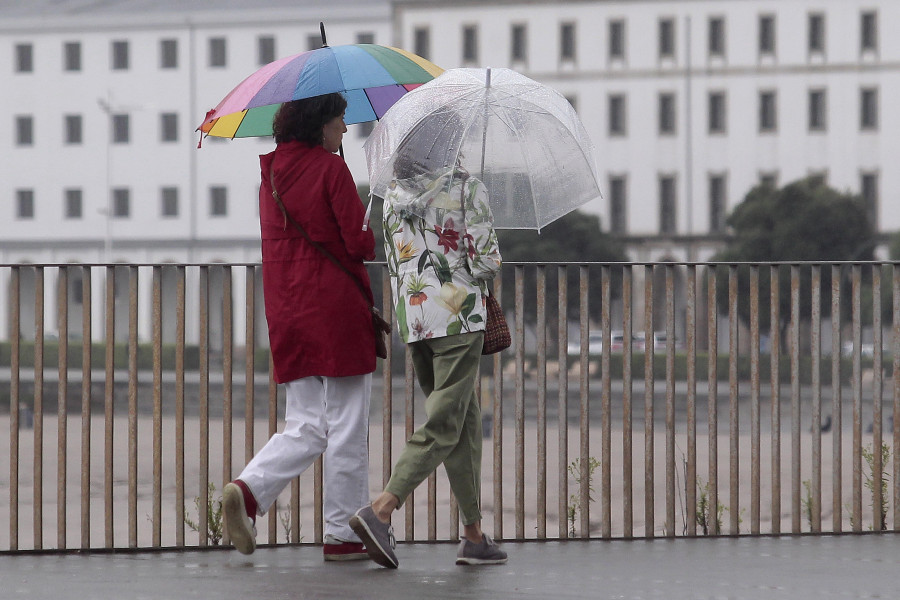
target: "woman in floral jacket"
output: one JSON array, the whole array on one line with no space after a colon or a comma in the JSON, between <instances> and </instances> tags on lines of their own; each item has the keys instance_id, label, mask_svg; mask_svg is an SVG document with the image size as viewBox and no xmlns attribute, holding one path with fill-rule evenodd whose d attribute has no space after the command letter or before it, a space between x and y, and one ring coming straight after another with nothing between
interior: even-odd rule
<instances>
[{"instance_id":1,"label":"woman in floral jacket","mask_svg":"<svg viewBox=\"0 0 900 600\"><path fill-rule=\"evenodd\" d=\"M443 463L462 517L465 532L457 553L456 564L495 564L507 561L506 553L482 532L480 506L480 470L482 447L481 414L474 388L484 337L486 314L484 299L489 283L500 271L501 258L484 184L458 167L450 167L394 180L384 200L384 226L386 253L400 335L409 346L420 386L426 395L426 421L411 437L395 465L389 482L380 496L350 519L350 524L364 542L371 558L382 565L394 569L399 564L391 544L390 515L427 476ZM402 173L408 165L398 164L395 172Z\"/></svg>"}]
</instances>

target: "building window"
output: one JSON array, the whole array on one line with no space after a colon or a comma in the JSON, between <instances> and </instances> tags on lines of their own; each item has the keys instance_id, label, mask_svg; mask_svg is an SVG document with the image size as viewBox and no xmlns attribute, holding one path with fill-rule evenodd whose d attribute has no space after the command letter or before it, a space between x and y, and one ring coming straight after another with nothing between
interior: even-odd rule
<instances>
[{"instance_id":1,"label":"building window","mask_svg":"<svg viewBox=\"0 0 900 600\"><path fill-rule=\"evenodd\" d=\"M160 41L160 68L165 69L175 69L178 65L178 44L176 39L164 39Z\"/></svg>"},{"instance_id":2,"label":"building window","mask_svg":"<svg viewBox=\"0 0 900 600\"><path fill-rule=\"evenodd\" d=\"M274 61L276 52L275 49L275 38L272 36L259 36L257 42L257 48L258 54L257 61L259 65L265 65Z\"/></svg>"},{"instance_id":3,"label":"building window","mask_svg":"<svg viewBox=\"0 0 900 600\"><path fill-rule=\"evenodd\" d=\"M874 88L861 89L860 103L860 128L863 130L877 130L879 126L878 90Z\"/></svg>"},{"instance_id":4,"label":"building window","mask_svg":"<svg viewBox=\"0 0 900 600\"><path fill-rule=\"evenodd\" d=\"M209 67L225 67L227 63L226 54L226 39L222 37L209 38Z\"/></svg>"},{"instance_id":5,"label":"building window","mask_svg":"<svg viewBox=\"0 0 900 600\"><path fill-rule=\"evenodd\" d=\"M828 185L828 174L827 170L825 171L817 171L809 172L806 178L811 187L816 188L822 187Z\"/></svg>"},{"instance_id":6,"label":"building window","mask_svg":"<svg viewBox=\"0 0 900 600\"><path fill-rule=\"evenodd\" d=\"M30 189L20 189L16 191L16 218L22 220L33 219L35 215L34 196L34 191Z\"/></svg>"},{"instance_id":7,"label":"building window","mask_svg":"<svg viewBox=\"0 0 900 600\"><path fill-rule=\"evenodd\" d=\"M65 144L82 144L83 140L83 136L82 115L66 115L64 119L65 127Z\"/></svg>"},{"instance_id":8,"label":"building window","mask_svg":"<svg viewBox=\"0 0 900 600\"><path fill-rule=\"evenodd\" d=\"M462 38L463 54L462 58L463 62L478 62L478 33L477 26L471 25L467 25L463 27L462 34Z\"/></svg>"},{"instance_id":9,"label":"building window","mask_svg":"<svg viewBox=\"0 0 900 600\"><path fill-rule=\"evenodd\" d=\"M369 121L360 123L359 122L358 129L359 137L364 138L368 137L374 129L375 121Z\"/></svg>"},{"instance_id":10,"label":"building window","mask_svg":"<svg viewBox=\"0 0 900 600\"><path fill-rule=\"evenodd\" d=\"M323 47L321 36L320 34L311 34L307 36L307 50L311 50L318 49Z\"/></svg>"},{"instance_id":11,"label":"building window","mask_svg":"<svg viewBox=\"0 0 900 600\"><path fill-rule=\"evenodd\" d=\"M661 234L674 234L676 230L676 202L675 176L660 176L659 181L659 225Z\"/></svg>"},{"instance_id":12,"label":"building window","mask_svg":"<svg viewBox=\"0 0 900 600\"><path fill-rule=\"evenodd\" d=\"M18 146L32 146L34 143L34 132L33 117L29 115L20 115L16 117L16 142Z\"/></svg>"},{"instance_id":13,"label":"building window","mask_svg":"<svg viewBox=\"0 0 900 600\"><path fill-rule=\"evenodd\" d=\"M658 126L660 135L670 135L675 133L676 126L675 111L675 95L672 93L660 93L658 99Z\"/></svg>"},{"instance_id":14,"label":"building window","mask_svg":"<svg viewBox=\"0 0 900 600\"><path fill-rule=\"evenodd\" d=\"M710 92L708 96L708 132L711 134L725 134L727 129L726 97L725 92Z\"/></svg>"},{"instance_id":15,"label":"building window","mask_svg":"<svg viewBox=\"0 0 900 600\"><path fill-rule=\"evenodd\" d=\"M625 234L627 230L626 216L627 196L626 178L623 176L610 176L609 181L610 205L610 232L618 234Z\"/></svg>"},{"instance_id":16,"label":"building window","mask_svg":"<svg viewBox=\"0 0 900 600\"><path fill-rule=\"evenodd\" d=\"M174 187L163 187L161 190L161 215L164 217L177 217L179 213L179 207L178 188Z\"/></svg>"},{"instance_id":17,"label":"building window","mask_svg":"<svg viewBox=\"0 0 900 600\"><path fill-rule=\"evenodd\" d=\"M810 54L823 54L825 51L825 16L821 13L813 13L808 16L808 50Z\"/></svg>"},{"instance_id":18,"label":"building window","mask_svg":"<svg viewBox=\"0 0 900 600\"><path fill-rule=\"evenodd\" d=\"M81 63L81 44L78 42L66 42L63 46L64 71L74 72L81 71L82 68Z\"/></svg>"},{"instance_id":19,"label":"building window","mask_svg":"<svg viewBox=\"0 0 900 600\"><path fill-rule=\"evenodd\" d=\"M66 189L64 192L64 199L65 205L64 210L66 219L81 219L83 215L83 197L81 189Z\"/></svg>"},{"instance_id":20,"label":"building window","mask_svg":"<svg viewBox=\"0 0 900 600\"><path fill-rule=\"evenodd\" d=\"M625 56L625 22L622 20L613 20L609 22L609 55L611 59L617 59L624 60Z\"/></svg>"},{"instance_id":21,"label":"building window","mask_svg":"<svg viewBox=\"0 0 900 600\"><path fill-rule=\"evenodd\" d=\"M127 188L116 188L112 190L113 198L113 216L116 218L126 218L130 217L130 190Z\"/></svg>"},{"instance_id":22,"label":"building window","mask_svg":"<svg viewBox=\"0 0 900 600\"><path fill-rule=\"evenodd\" d=\"M416 27L413 32L414 48L414 53L419 56L426 59L430 59L430 29L427 27Z\"/></svg>"},{"instance_id":23,"label":"building window","mask_svg":"<svg viewBox=\"0 0 900 600\"><path fill-rule=\"evenodd\" d=\"M114 114L111 116L112 122L112 142L115 143L122 144L130 142L130 119L128 114Z\"/></svg>"},{"instance_id":24,"label":"building window","mask_svg":"<svg viewBox=\"0 0 900 600\"><path fill-rule=\"evenodd\" d=\"M356 44L375 44L375 34L372 32L359 32L356 36Z\"/></svg>"},{"instance_id":25,"label":"building window","mask_svg":"<svg viewBox=\"0 0 900 600\"><path fill-rule=\"evenodd\" d=\"M212 186L210 189L210 216L227 216L227 189L223 186Z\"/></svg>"},{"instance_id":26,"label":"building window","mask_svg":"<svg viewBox=\"0 0 900 600\"><path fill-rule=\"evenodd\" d=\"M675 54L675 24L674 19L670 18L659 19L658 26L658 49L660 58L674 58Z\"/></svg>"},{"instance_id":27,"label":"building window","mask_svg":"<svg viewBox=\"0 0 900 600\"><path fill-rule=\"evenodd\" d=\"M864 204L866 213L873 231L878 231L879 191L878 173L868 172L861 175L861 194Z\"/></svg>"},{"instance_id":28,"label":"building window","mask_svg":"<svg viewBox=\"0 0 900 600\"><path fill-rule=\"evenodd\" d=\"M708 23L708 52L710 56L714 56L721 57L725 55L725 21L723 17L710 17Z\"/></svg>"},{"instance_id":29,"label":"building window","mask_svg":"<svg viewBox=\"0 0 900 600\"><path fill-rule=\"evenodd\" d=\"M773 189L776 189L778 185L778 174L774 172L768 172L766 173L761 173L759 177L759 185Z\"/></svg>"},{"instance_id":30,"label":"building window","mask_svg":"<svg viewBox=\"0 0 900 600\"><path fill-rule=\"evenodd\" d=\"M726 222L726 179L724 175L709 175L709 216L710 220L709 227L710 233L721 233L725 231Z\"/></svg>"},{"instance_id":31,"label":"building window","mask_svg":"<svg viewBox=\"0 0 900 600\"><path fill-rule=\"evenodd\" d=\"M129 45L128 41L118 40L112 42L111 47L112 56L111 58L112 70L125 70L129 69Z\"/></svg>"},{"instance_id":32,"label":"building window","mask_svg":"<svg viewBox=\"0 0 900 600\"><path fill-rule=\"evenodd\" d=\"M759 93L759 131L767 133L776 131L777 127L777 116L776 93L772 91L767 91Z\"/></svg>"},{"instance_id":33,"label":"building window","mask_svg":"<svg viewBox=\"0 0 900 600\"><path fill-rule=\"evenodd\" d=\"M560 59L563 61L574 61L576 57L576 35L574 23L564 23L560 25Z\"/></svg>"},{"instance_id":34,"label":"building window","mask_svg":"<svg viewBox=\"0 0 900 600\"><path fill-rule=\"evenodd\" d=\"M161 128L161 142L178 142L178 117L177 113L163 113L161 116L161 120L160 124Z\"/></svg>"},{"instance_id":35,"label":"building window","mask_svg":"<svg viewBox=\"0 0 900 600\"><path fill-rule=\"evenodd\" d=\"M760 55L774 55L776 50L775 33L775 15L761 15L758 21L758 43Z\"/></svg>"},{"instance_id":36,"label":"building window","mask_svg":"<svg viewBox=\"0 0 900 600\"><path fill-rule=\"evenodd\" d=\"M825 131L827 128L826 95L825 90L819 89L809 91L809 108L808 125L810 131Z\"/></svg>"},{"instance_id":37,"label":"building window","mask_svg":"<svg viewBox=\"0 0 900 600\"><path fill-rule=\"evenodd\" d=\"M878 40L877 13L873 11L862 12L860 21L861 27L861 34L860 43L862 52L877 52Z\"/></svg>"},{"instance_id":38,"label":"building window","mask_svg":"<svg viewBox=\"0 0 900 600\"><path fill-rule=\"evenodd\" d=\"M33 45L24 43L15 45L15 71L19 73L28 73L33 72Z\"/></svg>"},{"instance_id":39,"label":"building window","mask_svg":"<svg viewBox=\"0 0 900 600\"><path fill-rule=\"evenodd\" d=\"M608 124L609 136L624 136L627 134L626 103L626 97L621 94L609 95L608 102Z\"/></svg>"},{"instance_id":40,"label":"building window","mask_svg":"<svg viewBox=\"0 0 900 600\"><path fill-rule=\"evenodd\" d=\"M527 29L525 25L520 24L512 25L511 34L511 62L525 62L527 59Z\"/></svg>"}]
</instances>

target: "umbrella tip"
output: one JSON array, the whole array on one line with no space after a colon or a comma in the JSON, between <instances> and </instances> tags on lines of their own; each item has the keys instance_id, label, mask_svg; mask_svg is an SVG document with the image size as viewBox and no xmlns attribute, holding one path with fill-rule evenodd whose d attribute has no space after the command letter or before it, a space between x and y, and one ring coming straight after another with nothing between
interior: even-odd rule
<instances>
[{"instance_id":1,"label":"umbrella tip","mask_svg":"<svg viewBox=\"0 0 900 600\"><path fill-rule=\"evenodd\" d=\"M320 31L322 43L322 47L327 47L326 35L325 30L324 22L320 22Z\"/></svg>"}]
</instances>

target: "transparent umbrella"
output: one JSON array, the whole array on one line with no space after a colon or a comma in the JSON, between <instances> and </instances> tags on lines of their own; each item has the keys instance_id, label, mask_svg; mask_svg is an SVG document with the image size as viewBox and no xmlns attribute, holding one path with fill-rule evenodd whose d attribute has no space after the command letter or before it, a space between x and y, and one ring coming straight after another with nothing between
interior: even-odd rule
<instances>
[{"instance_id":1,"label":"transparent umbrella","mask_svg":"<svg viewBox=\"0 0 900 600\"><path fill-rule=\"evenodd\" d=\"M412 161L421 173L456 166L481 179L487 190L496 228L509 229L539 229L586 203L601 197L593 146L585 128L569 102L558 92L509 69L452 69L404 96L385 113L364 144L372 194L382 198L394 179L410 176L408 166Z\"/></svg>"}]
</instances>

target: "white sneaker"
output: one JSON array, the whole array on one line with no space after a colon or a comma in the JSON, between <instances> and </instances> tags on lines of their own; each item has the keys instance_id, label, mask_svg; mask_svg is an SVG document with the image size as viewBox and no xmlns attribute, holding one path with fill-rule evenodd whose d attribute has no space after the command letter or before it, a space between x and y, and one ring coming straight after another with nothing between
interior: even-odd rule
<instances>
[{"instance_id":1,"label":"white sneaker","mask_svg":"<svg viewBox=\"0 0 900 600\"><path fill-rule=\"evenodd\" d=\"M223 514L225 531L230 538L232 543L238 551L244 554L250 554L254 552L256 547L256 532L254 520L248 515L242 491L239 486L233 483L227 483L223 489Z\"/></svg>"}]
</instances>

